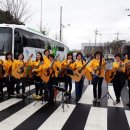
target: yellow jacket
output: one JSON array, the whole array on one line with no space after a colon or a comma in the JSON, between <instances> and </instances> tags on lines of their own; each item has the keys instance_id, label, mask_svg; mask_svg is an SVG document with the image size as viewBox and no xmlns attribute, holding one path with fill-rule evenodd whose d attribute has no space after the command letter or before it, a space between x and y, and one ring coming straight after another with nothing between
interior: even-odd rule
<instances>
[{"instance_id":1,"label":"yellow jacket","mask_svg":"<svg viewBox=\"0 0 130 130\"><path fill-rule=\"evenodd\" d=\"M47 56L44 56L43 59L44 59L44 63L50 62L49 61L49 60Z\"/></svg>"},{"instance_id":2,"label":"yellow jacket","mask_svg":"<svg viewBox=\"0 0 130 130\"><path fill-rule=\"evenodd\" d=\"M124 64L128 63L129 64L130 64L130 60L126 59L124 60Z\"/></svg>"},{"instance_id":3,"label":"yellow jacket","mask_svg":"<svg viewBox=\"0 0 130 130\"><path fill-rule=\"evenodd\" d=\"M20 65L24 65L24 61L20 60L14 60L13 64L12 65L12 71L18 67Z\"/></svg>"},{"instance_id":4,"label":"yellow jacket","mask_svg":"<svg viewBox=\"0 0 130 130\"><path fill-rule=\"evenodd\" d=\"M67 59L66 59L62 61L61 64L61 68L64 69L68 66L69 68L73 68L73 63L69 63Z\"/></svg>"},{"instance_id":5,"label":"yellow jacket","mask_svg":"<svg viewBox=\"0 0 130 130\"><path fill-rule=\"evenodd\" d=\"M0 65L2 65L3 64L3 60L0 59Z\"/></svg>"},{"instance_id":6,"label":"yellow jacket","mask_svg":"<svg viewBox=\"0 0 130 130\"><path fill-rule=\"evenodd\" d=\"M5 75L8 76L9 75L9 71L11 71L8 69L12 68L13 62L12 60L5 60L3 66L4 71L5 69Z\"/></svg>"},{"instance_id":7,"label":"yellow jacket","mask_svg":"<svg viewBox=\"0 0 130 130\"><path fill-rule=\"evenodd\" d=\"M113 68L115 69L119 69L119 67L122 71L123 72L125 73L125 66L123 62L122 63L123 67L120 68L120 63L115 61L114 63L113 61Z\"/></svg>"},{"instance_id":8,"label":"yellow jacket","mask_svg":"<svg viewBox=\"0 0 130 130\"><path fill-rule=\"evenodd\" d=\"M90 70L89 71L94 73L94 72L99 66L99 64L100 60L94 59L91 61L90 62L87 66L86 69ZM103 67L100 69L100 71L99 77L104 77L105 73L106 65L104 65L106 63L104 59L102 60L102 64L100 64L105 66L101 66ZM95 73L98 74L98 71Z\"/></svg>"},{"instance_id":9,"label":"yellow jacket","mask_svg":"<svg viewBox=\"0 0 130 130\"><path fill-rule=\"evenodd\" d=\"M37 75L36 76L40 76L41 75L41 71L39 71L39 69L42 66L42 64L44 64L44 62L42 63L39 59L37 62L36 60L29 62L29 66L32 66L34 70L35 69L35 72L37 72ZM39 67L38 66L39 66ZM38 67L38 68L37 68Z\"/></svg>"},{"instance_id":10,"label":"yellow jacket","mask_svg":"<svg viewBox=\"0 0 130 130\"><path fill-rule=\"evenodd\" d=\"M59 72L61 69L61 64L59 60L57 60L56 62L55 60L53 67L52 68L54 72L54 75L53 73L51 77L58 77ZM46 70L51 66L52 63L49 59L49 62L45 63L46 64L42 66L42 69L43 71Z\"/></svg>"},{"instance_id":11,"label":"yellow jacket","mask_svg":"<svg viewBox=\"0 0 130 130\"><path fill-rule=\"evenodd\" d=\"M77 60L73 63L72 68L74 70L75 70L79 68L82 68L86 63L86 62L82 60L78 61L80 60Z\"/></svg>"},{"instance_id":12,"label":"yellow jacket","mask_svg":"<svg viewBox=\"0 0 130 130\"><path fill-rule=\"evenodd\" d=\"M130 60L126 59L125 59L124 63L126 64L126 63L130 64ZM130 76L129 75L128 80L130 80ZM130 65L128 66L129 68L130 66Z\"/></svg>"}]
</instances>

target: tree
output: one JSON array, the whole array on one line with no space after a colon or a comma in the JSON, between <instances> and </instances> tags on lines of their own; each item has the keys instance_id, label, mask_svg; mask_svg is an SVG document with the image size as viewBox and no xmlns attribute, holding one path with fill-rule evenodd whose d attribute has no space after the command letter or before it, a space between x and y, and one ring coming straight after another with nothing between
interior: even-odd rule
<instances>
[{"instance_id":1,"label":"tree","mask_svg":"<svg viewBox=\"0 0 130 130\"><path fill-rule=\"evenodd\" d=\"M42 34L45 35L49 35L50 30L51 29L46 26L43 26L42 30Z\"/></svg>"},{"instance_id":2,"label":"tree","mask_svg":"<svg viewBox=\"0 0 130 130\"><path fill-rule=\"evenodd\" d=\"M19 23L25 23L28 19L29 21L29 19L31 16L31 12L28 6L27 1L28 0L24 1L26 0L3 0L5 1L1 2L0 9L5 12L10 12L7 14L11 14L9 15L13 16L13 18L15 22L14 24Z\"/></svg>"},{"instance_id":3,"label":"tree","mask_svg":"<svg viewBox=\"0 0 130 130\"><path fill-rule=\"evenodd\" d=\"M120 40L118 41L114 40L111 42L109 42L105 44L105 51L108 53L116 54L117 53L121 53L121 50L124 44L126 44L126 41L124 40Z\"/></svg>"},{"instance_id":4,"label":"tree","mask_svg":"<svg viewBox=\"0 0 130 130\"><path fill-rule=\"evenodd\" d=\"M0 10L0 24L4 23L9 24L21 24L19 25L23 24L25 24L13 18L13 16L11 15L9 11L5 11L7 12Z\"/></svg>"}]
</instances>

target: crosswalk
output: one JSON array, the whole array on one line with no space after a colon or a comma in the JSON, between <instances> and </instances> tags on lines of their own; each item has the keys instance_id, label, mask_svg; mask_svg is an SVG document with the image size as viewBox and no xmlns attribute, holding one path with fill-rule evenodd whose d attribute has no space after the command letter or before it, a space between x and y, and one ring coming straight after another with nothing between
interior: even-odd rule
<instances>
[{"instance_id":1,"label":"crosswalk","mask_svg":"<svg viewBox=\"0 0 130 130\"><path fill-rule=\"evenodd\" d=\"M61 96L60 92L57 97L56 103L54 105L50 105L49 106L47 102L42 103L44 104L38 103L34 106L35 102L33 98L29 99L24 99L26 100L15 98L7 99L0 102L0 130L28 130L26 129L35 130L130 130L130 108L129 108L125 105L128 97L127 91L126 87L124 87L123 92L121 103L117 105L113 105L113 103L112 99L105 97L101 102L101 104L95 104L94 106L92 102L93 98L93 86L91 85L85 85L85 88L82 97L78 103L70 102L68 103L69 107L69 109L65 104L65 109L64 113L63 110L60 104ZM110 94L115 101L115 96L113 88L113 86L109 84L108 89ZM107 92L107 87L108 86L104 85L102 95L105 95ZM72 91L73 95L71 96L75 97L75 95L74 90L75 92L74 82L73 84ZM31 85L31 88L30 86L31 92L33 91L35 87ZM5 93L8 90L4 89ZM26 88L27 90L30 88Z\"/></svg>"},{"instance_id":2,"label":"crosswalk","mask_svg":"<svg viewBox=\"0 0 130 130\"><path fill-rule=\"evenodd\" d=\"M88 117L87 122L85 126L84 130L107 130L107 109L105 108L100 108L100 109L96 107L91 107L91 109Z\"/></svg>"}]
</instances>

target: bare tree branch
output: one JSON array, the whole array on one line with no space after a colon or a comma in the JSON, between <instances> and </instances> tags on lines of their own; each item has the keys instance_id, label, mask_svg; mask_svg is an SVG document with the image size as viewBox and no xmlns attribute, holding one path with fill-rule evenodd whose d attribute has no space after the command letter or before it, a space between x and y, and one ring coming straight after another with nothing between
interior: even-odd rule
<instances>
[{"instance_id":1,"label":"bare tree branch","mask_svg":"<svg viewBox=\"0 0 130 130\"><path fill-rule=\"evenodd\" d=\"M32 15L28 5L27 2L27 0L4 0L4 1L0 3L1 6L0 7L1 10L5 11L9 11L10 13L14 18L15 19L18 21L22 22L26 22L29 18L30 20L31 15Z\"/></svg>"}]
</instances>

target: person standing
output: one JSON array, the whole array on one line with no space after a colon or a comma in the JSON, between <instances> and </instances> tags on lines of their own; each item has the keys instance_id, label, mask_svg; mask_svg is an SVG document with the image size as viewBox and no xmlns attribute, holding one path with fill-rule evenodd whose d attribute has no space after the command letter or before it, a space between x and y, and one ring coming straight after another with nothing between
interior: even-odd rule
<instances>
[{"instance_id":1,"label":"person standing","mask_svg":"<svg viewBox=\"0 0 130 130\"><path fill-rule=\"evenodd\" d=\"M68 90L68 85L69 87L69 95L70 93L69 97L71 97L72 84L72 80L70 76L68 76L66 72L68 68L69 69L70 68L71 70L74 62L73 58L73 54L72 53L68 53L67 55L67 59L64 60L64 62L63 60L61 64L62 70L64 74L63 73L63 77L65 80L65 89Z\"/></svg>"},{"instance_id":2,"label":"person standing","mask_svg":"<svg viewBox=\"0 0 130 130\"><path fill-rule=\"evenodd\" d=\"M12 53L8 52L7 54L6 52L5 60L3 66L3 67L5 71L5 78L7 89L8 94L8 98L9 98L15 95L14 92L14 78L12 76L12 68L13 62Z\"/></svg>"},{"instance_id":3,"label":"person standing","mask_svg":"<svg viewBox=\"0 0 130 130\"><path fill-rule=\"evenodd\" d=\"M23 77L16 77L18 76L14 73L19 73L17 72L16 71L19 66L24 67L25 63L24 61L24 57L23 53L19 53L21 54L18 54L17 59L16 61L15 59L12 65L12 76L13 76L16 83L16 97L18 97L18 98L22 96L23 97L25 97L25 86L24 82L21 81L21 78ZM22 89L22 94L21 96L20 89L21 87ZM21 84L22 82L22 86Z\"/></svg>"},{"instance_id":4,"label":"person standing","mask_svg":"<svg viewBox=\"0 0 130 130\"><path fill-rule=\"evenodd\" d=\"M94 95L93 103L100 103L101 99L102 91L102 83L104 78L106 65L105 66L105 61L102 56L102 52L99 51L95 52L94 57L94 59L92 61L91 60L87 67L87 69L91 72L93 79L92 78L93 90L93 97ZM99 70L95 70L100 66L102 66Z\"/></svg>"},{"instance_id":5,"label":"person standing","mask_svg":"<svg viewBox=\"0 0 130 130\"><path fill-rule=\"evenodd\" d=\"M0 59L0 99L3 99L3 85L4 75L3 64L3 60Z\"/></svg>"},{"instance_id":6,"label":"person standing","mask_svg":"<svg viewBox=\"0 0 130 130\"><path fill-rule=\"evenodd\" d=\"M80 80L81 81L77 82L75 80L75 91L76 97L76 101L77 103L80 99L82 95L83 86L84 80L84 75L83 75ZM73 68L72 66L73 70L79 69L77 68L82 68L85 64L85 62L82 58L82 53L80 52L79 51L76 55L76 59L74 63L73 64Z\"/></svg>"},{"instance_id":7,"label":"person standing","mask_svg":"<svg viewBox=\"0 0 130 130\"><path fill-rule=\"evenodd\" d=\"M59 72L61 69L61 64L59 60L55 59L54 55L53 54L49 54L49 62L45 63L45 64L42 68L42 69L44 72L48 72L49 74L49 81L47 82L48 92L48 101L49 103L53 103L54 99L54 86L58 86L58 78Z\"/></svg>"},{"instance_id":8,"label":"person standing","mask_svg":"<svg viewBox=\"0 0 130 130\"><path fill-rule=\"evenodd\" d=\"M50 62L49 61L48 57L50 53L49 49L45 49L44 52L44 56L43 57L44 63Z\"/></svg>"},{"instance_id":9,"label":"person standing","mask_svg":"<svg viewBox=\"0 0 130 130\"><path fill-rule=\"evenodd\" d=\"M126 65L126 73L128 85L129 90L128 91L129 96L129 100L127 104L125 105L130 106L130 69L129 71L130 67L130 54L128 54L127 53L126 58L124 62ZM128 66L127 64L128 62Z\"/></svg>"},{"instance_id":10,"label":"person standing","mask_svg":"<svg viewBox=\"0 0 130 130\"><path fill-rule=\"evenodd\" d=\"M124 87L126 79L125 70L125 66L122 60L121 59L121 54L116 54L114 58L115 58L115 62L113 62L113 68L115 71L115 75L113 81L112 79L115 94L116 98L116 101L113 102L114 106L115 105L119 103L120 103L121 92L123 87Z\"/></svg>"},{"instance_id":11,"label":"person standing","mask_svg":"<svg viewBox=\"0 0 130 130\"><path fill-rule=\"evenodd\" d=\"M33 76L35 84L35 94L33 94L33 97L36 99L41 99L43 91L43 90L38 88L42 87L43 83L42 85L42 80L40 76L41 75L41 71L39 71L39 69L42 65L43 64L44 64L43 56L42 56L41 52L37 52L36 55L36 60L32 61L30 61L32 62L28 64L33 67L32 73L33 71Z\"/></svg>"}]
</instances>

